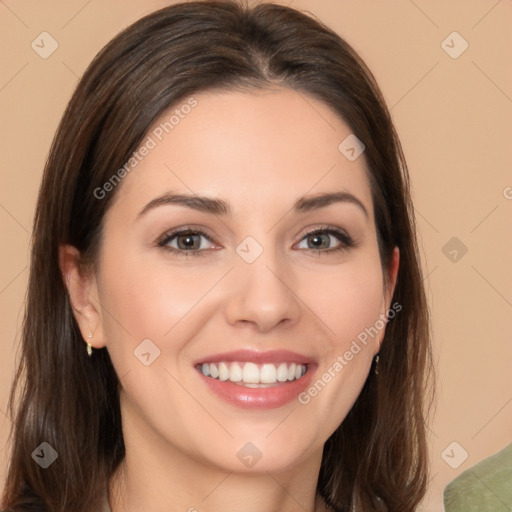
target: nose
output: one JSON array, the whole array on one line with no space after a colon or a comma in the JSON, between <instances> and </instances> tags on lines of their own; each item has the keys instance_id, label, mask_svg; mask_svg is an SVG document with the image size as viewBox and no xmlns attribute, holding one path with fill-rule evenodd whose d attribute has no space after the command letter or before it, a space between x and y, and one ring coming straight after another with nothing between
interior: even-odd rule
<instances>
[{"instance_id":1,"label":"nose","mask_svg":"<svg viewBox=\"0 0 512 512\"><path fill-rule=\"evenodd\" d=\"M298 322L301 312L301 300L294 291L294 277L293 272L289 265L269 250L265 250L253 263L248 263L241 258L236 263L236 268L231 272L230 281L227 285L228 289L228 297L225 307L225 313L227 320L231 325L238 326L247 325L259 332L268 332L280 324L291 326Z\"/></svg>"}]
</instances>

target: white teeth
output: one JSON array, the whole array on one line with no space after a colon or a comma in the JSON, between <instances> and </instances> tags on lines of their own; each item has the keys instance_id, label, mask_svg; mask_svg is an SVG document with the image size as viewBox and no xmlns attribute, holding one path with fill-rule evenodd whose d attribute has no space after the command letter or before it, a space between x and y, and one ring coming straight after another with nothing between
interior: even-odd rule
<instances>
[{"instance_id":1,"label":"white teeth","mask_svg":"<svg viewBox=\"0 0 512 512\"><path fill-rule=\"evenodd\" d=\"M252 383L256 384L260 382L260 374L259 369L257 365L249 362L244 365L242 373L242 376L244 383Z\"/></svg>"},{"instance_id":2,"label":"white teeth","mask_svg":"<svg viewBox=\"0 0 512 512\"><path fill-rule=\"evenodd\" d=\"M277 371L277 379L279 382L283 382L287 381L288 375L288 369L286 363L281 363L278 368Z\"/></svg>"},{"instance_id":3,"label":"white teeth","mask_svg":"<svg viewBox=\"0 0 512 512\"><path fill-rule=\"evenodd\" d=\"M222 381L229 381L252 387L266 387L281 383L298 379L302 377L307 371L307 365L303 365L283 362L277 366L271 363L267 363L260 365L250 362L221 362L217 363L204 363L198 366L203 375Z\"/></svg>"},{"instance_id":4,"label":"white teeth","mask_svg":"<svg viewBox=\"0 0 512 512\"><path fill-rule=\"evenodd\" d=\"M222 363L219 363L218 374L219 372L219 379L220 381L224 381L228 380L229 376L229 370L227 366L224 362L220 362Z\"/></svg>"},{"instance_id":5,"label":"white teeth","mask_svg":"<svg viewBox=\"0 0 512 512\"><path fill-rule=\"evenodd\" d=\"M272 364L263 364L261 369L260 376L260 382L263 383L269 384L270 383L275 383L276 381L276 369L274 365Z\"/></svg>"},{"instance_id":6,"label":"white teeth","mask_svg":"<svg viewBox=\"0 0 512 512\"><path fill-rule=\"evenodd\" d=\"M229 373L229 380L233 382L238 382L242 381L242 369L240 365L236 362L235 362L231 364L231 365Z\"/></svg>"},{"instance_id":7,"label":"white teeth","mask_svg":"<svg viewBox=\"0 0 512 512\"><path fill-rule=\"evenodd\" d=\"M292 363L289 368L288 371L287 379L290 381L295 379L295 372L296 364L294 363Z\"/></svg>"},{"instance_id":8,"label":"white teeth","mask_svg":"<svg viewBox=\"0 0 512 512\"><path fill-rule=\"evenodd\" d=\"M219 375L217 365L212 363L211 365L210 363L210 373L212 378L218 378Z\"/></svg>"}]
</instances>

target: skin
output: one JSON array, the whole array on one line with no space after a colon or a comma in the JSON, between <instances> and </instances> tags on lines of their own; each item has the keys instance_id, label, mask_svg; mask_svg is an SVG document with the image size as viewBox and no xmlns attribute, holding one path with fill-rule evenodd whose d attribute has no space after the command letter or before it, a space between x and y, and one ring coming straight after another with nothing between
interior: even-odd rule
<instances>
[{"instance_id":1,"label":"skin","mask_svg":"<svg viewBox=\"0 0 512 512\"><path fill-rule=\"evenodd\" d=\"M305 406L295 401L271 410L242 410L221 400L205 388L192 363L206 355L243 348L258 350L288 349L317 359L316 380L347 350L360 332L371 326L389 309L398 269L398 248L388 271L392 285L385 289L364 155L351 162L337 148L352 131L328 106L313 98L285 88L253 93L212 91L194 95L199 104L123 180L105 217L103 239L96 272L80 272L76 263L77 251L68 245L61 248L61 265L82 335L97 349L106 346L121 381L121 406L127 457L109 483L111 511L197 511L221 512L279 510L284 512L325 510L315 493L324 442L344 419L361 390L384 335L384 328ZM230 203L233 215L212 215L177 205L161 205L138 217L140 211L152 200L170 191L222 198ZM201 256L178 256L157 245L157 240L172 229L188 226L205 229L211 238L195 237ZM340 202L306 213L291 213L292 204L301 196L335 191L349 192L359 199L369 214L351 202ZM328 253L342 243L334 236L323 235L327 249L317 247L306 234L319 228L341 227L356 241L356 246ZM150 339L162 353L150 366L144 366L132 353L144 339ZM237 254L236 247L249 235L264 249L251 265ZM248 441L256 445L263 457L251 468L245 467L236 454ZM168 243L175 248L184 246L182 237Z\"/></svg>"}]
</instances>

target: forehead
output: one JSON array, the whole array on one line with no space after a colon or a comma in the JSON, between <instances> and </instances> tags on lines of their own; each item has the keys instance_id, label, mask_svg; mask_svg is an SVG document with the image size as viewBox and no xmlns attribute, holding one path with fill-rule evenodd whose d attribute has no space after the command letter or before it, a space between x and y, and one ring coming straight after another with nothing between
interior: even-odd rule
<instances>
[{"instance_id":1,"label":"forehead","mask_svg":"<svg viewBox=\"0 0 512 512\"><path fill-rule=\"evenodd\" d=\"M134 216L130 209L139 211L151 200L165 192L205 195L227 199L232 206L234 214L276 211L295 202L298 197L328 191L342 191L355 194L372 213L371 196L364 155L351 162L340 152L339 145L352 133L350 127L327 105L302 92L281 88L270 91L247 92L231 91L207 91L184 99L162 114L149 129L137 155L117 191L116 206L124 209L126 215Z\"/></svg>"}]
</instances>

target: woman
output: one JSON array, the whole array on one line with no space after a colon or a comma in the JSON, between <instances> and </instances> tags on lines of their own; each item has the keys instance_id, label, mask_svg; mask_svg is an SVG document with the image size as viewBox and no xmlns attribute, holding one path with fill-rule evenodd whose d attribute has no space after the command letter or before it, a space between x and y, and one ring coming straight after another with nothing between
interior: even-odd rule
<instances>
[{"instance_id":1,"label":"woman","mask_svg":"<svg viewBox=\"0 0 512 512\"><path fill-rule=\"evenodd\" d=\"M428 462L423 413L431 366L427 309L419 264L406 165L389 113L372 75L351 47L325 25L291 8L270 4L247 7L231 0L175 4L143 18L114 38L96 57L81 80L58 129L45 170L37 208L21 360L10 401L14 424L10 463L3 499L5 510L86 511L236 511L414 511L426 491Z\"/></svg>"}]
</instances>

